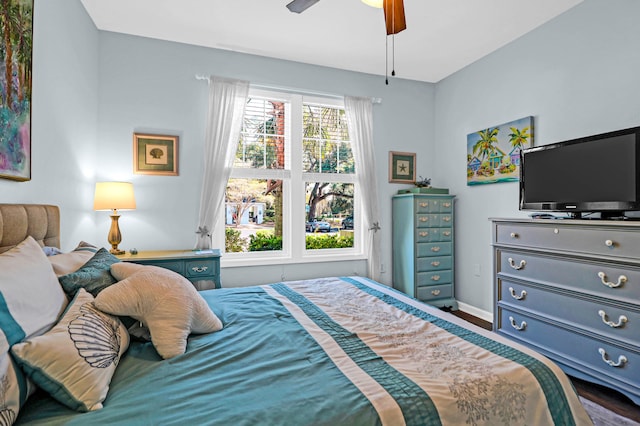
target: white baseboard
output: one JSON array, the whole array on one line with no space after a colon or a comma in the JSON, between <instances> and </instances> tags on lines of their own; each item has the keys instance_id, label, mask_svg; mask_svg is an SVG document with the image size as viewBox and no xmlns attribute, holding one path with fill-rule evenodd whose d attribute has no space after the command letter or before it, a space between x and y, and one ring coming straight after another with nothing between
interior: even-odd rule
<instances>
[{"instance_id":1,"label":"white baseboard","mask_svg":"<svg viewBox=\"0 0 640 426\"><path fill-rule=\"evenodd\" d=\"M471 305L466 304L462 302L458 302L458 306L459 310L489 322L493 323L493 317L492 313L482 310Z\"/></svg>"}]
</instances>

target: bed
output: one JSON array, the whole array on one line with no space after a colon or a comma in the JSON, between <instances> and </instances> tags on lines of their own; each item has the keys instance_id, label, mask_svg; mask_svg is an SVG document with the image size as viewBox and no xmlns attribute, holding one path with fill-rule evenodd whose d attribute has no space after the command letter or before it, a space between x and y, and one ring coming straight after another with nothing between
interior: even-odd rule
<instances>
[{"instance_id":1,"label":"bed","mask_svg":"<svg viewBox=\"0 0 640 426\"><path fill-rule=\"evenodd\" d=\"M16 419L6 416L7 396L0 398L0 424L39 425L172 425L176 424L221 425L517 425L592 425L568 378L556 365L537 353L366 278L353 276L276 283L242 288L208 290L197 293L223 325L218 331L189 335L184 352L163 360L153 342L126 337L128 344L107 383L108 393L98 409L82 413L50 396L59 390L42 390L31 384ZM59 212L55 206L0 205L0 247L11 254L30 234L39 246L59 245ZM20 376L23 365L13 350L26 342L11 345L10 360ZM73 303L71 299L59 315L65 318ZM47 357L58 356L54 349Z\"/></svg>"}]
</instances>

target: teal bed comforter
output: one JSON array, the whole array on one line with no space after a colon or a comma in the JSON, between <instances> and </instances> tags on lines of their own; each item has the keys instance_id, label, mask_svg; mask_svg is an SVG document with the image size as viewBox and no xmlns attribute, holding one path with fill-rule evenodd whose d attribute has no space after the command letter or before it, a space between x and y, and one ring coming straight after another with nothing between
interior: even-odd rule
<instances>
[{"instance_id":1,"label":"teal bed comforter","mask_svg":"<svg viewBox=\"0 0 640 426\"><path fill-rule=\"evenodd\" d=\"M209 290L201 293L224 324L224 329L216 333L190 336L186 353L168 360L161 360L151 343L133 342L117 368L103 410L77 414L41 393L31 396L15 424L54 425L455 425L465 424L476 425L580 425L591 424L569 381L559 368L545 358L489 332L475 328L454 317L409 298L385 286L361 277L343 277L290 282L244 288Z\"/></svg>"}]
</instances>

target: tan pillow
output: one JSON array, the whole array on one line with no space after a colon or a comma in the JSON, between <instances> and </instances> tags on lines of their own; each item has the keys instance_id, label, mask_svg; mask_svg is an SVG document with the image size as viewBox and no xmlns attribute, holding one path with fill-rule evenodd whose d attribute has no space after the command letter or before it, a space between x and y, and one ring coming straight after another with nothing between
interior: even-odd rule
<instances>
[{"instance_id":1,"label":"tan pillow","mask_svg":"<svg viewBox=\"0 0 640 426\"><path fill-rule=\"evenodd\" d=\"M81 267L95 255L98 249L98 248L83 241L81 241L77 247L71 252L50 256L48 258L53 268L56 275L59 276L65 275L76 271Z\"/></svg>"},{"instance_id":2,"label":"tan pillow","mask_svg":"<svg viewBox=\"0 0 640 426\"><path fill-rule=\"evenodd\" d=\"M189 280L174 272L160 267L140 265L126 262L121 262L111 265L111 274L117 279L121 281L101 291L95 299L95 306L102 311L115 315L130 316L141 322L149 328L152 342L161 357L167 359L185 353L187 338L191 333L207 333L222 330L222 324Z\"/></svg>"}]
</instances>

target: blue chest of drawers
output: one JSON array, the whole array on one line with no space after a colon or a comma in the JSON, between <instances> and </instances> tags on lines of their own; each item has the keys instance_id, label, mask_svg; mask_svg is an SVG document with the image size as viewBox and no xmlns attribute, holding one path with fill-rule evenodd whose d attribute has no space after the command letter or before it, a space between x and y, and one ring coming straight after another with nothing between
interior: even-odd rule
<instances>
[{"instance_id":1,"label":"blue chest of drawers","mask_svg":"<svg viewBox=\"0 0 640 426\"><path fill-rule=\"evenodd\" d=\"M393 287L434 306L457 309L457 303L454 296L454 195L403 194L394 196L392 200L393 226Z\"/></svg>"},{"instance_id":2,"label":"blue chest of drawers","mask_svg":"<svg viewBox=\"0 0 640 426\"><path fill-rule=\"evenodd\" d=\"M640 404L640 222L624 222L572 220L538 220L492 219L494 257L494 331L525 344L553 359L570 375L613 388L629 396L635 403Z\"/></svg>"}]
</instances>

